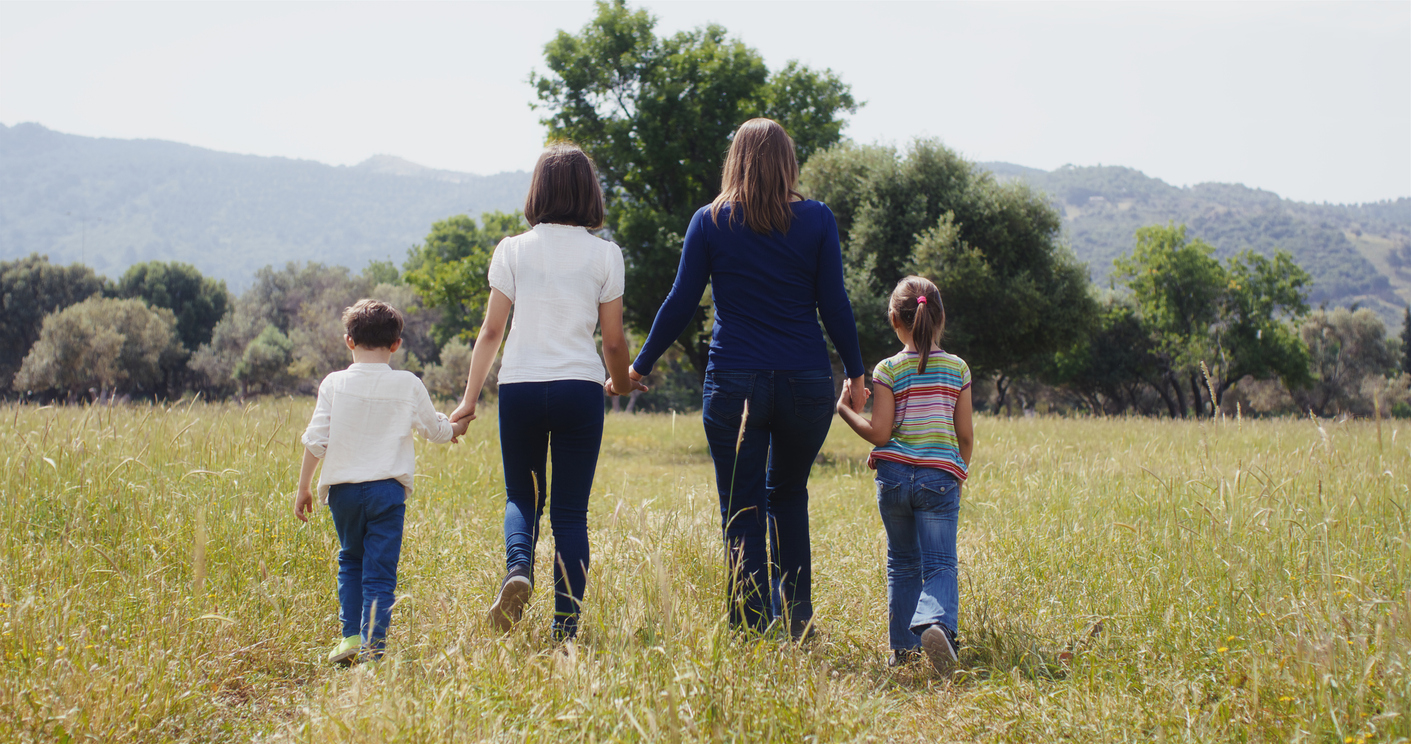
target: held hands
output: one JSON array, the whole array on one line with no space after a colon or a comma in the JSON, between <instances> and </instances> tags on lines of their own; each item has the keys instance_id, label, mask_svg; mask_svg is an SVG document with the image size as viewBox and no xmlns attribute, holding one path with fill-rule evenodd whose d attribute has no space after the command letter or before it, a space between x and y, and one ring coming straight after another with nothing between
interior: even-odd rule
<instances>
[{"instance_id":1,"label":"held hands","mask_svg":"<svg viewBox=\"0 0 1411 744\"><path fill-rule=\"evenodd\" d=\"M629 366L629 372L630 388L624 391L618 391L615 387L611 378L607 379L604 384L604 391L608 396L629 395L635 391L647 392L650 388L642 383L643 376L634 369Z\"/></svg>"},{"instance_id":2,"label":"held hands","mask_svg":"<svg viewBox=\"0 0 1411 744\"><path fill-rule=\"evenodd\" d=\"M310 488L300 488L297 492L294 500L293 507L294 516L303 522L308 522L308 514L312 513L313 503L313 496Z\"/></svg>"},{"instance_id":3,"label":"held hands","mask_svg":"<svg viewBox=\"0 0 1411 744\"><path fill-rule=\"evenodd\" d=\"M450 414L449 418L454 426L464 418L466 427L469 422L475 420L476 416L476 400L463 398L457 408ZM457 437L466 432L464 427L457 435Z\"/></svg>"},{"instance_id":4,"label":"held hands","mask_svg":"<svg viewBox=\"0 0 1411 744\"><path fill-rule=\"evenodd\" d=\"M459 438L467 432L470 421L474 419L473 413L468 417L452 422L452 427L453 435L450 441L454 444L458 443Z\"/></svg>"},{"instance_id":5,"label":"held hands","mask_svg":"<svg viewBox=\"0 0 1411 744\"><path fill-rule=\"evenodd\" d=\"M871 394L865 384L865 377L860 375L858 377L845 379L838 405L839 410L846 407L858 413L862 413Z\"/></svg>"}]
</instances>

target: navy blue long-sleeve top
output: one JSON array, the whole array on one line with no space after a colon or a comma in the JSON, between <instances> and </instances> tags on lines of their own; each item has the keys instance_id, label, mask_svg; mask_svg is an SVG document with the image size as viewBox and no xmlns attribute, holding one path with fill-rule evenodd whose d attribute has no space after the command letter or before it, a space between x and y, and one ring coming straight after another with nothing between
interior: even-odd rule
<instances>
[{"instance_id":1,"label":"navy blue long-sleeve top","mask_svg":"<svg viewBox=\"0 0 1411 744\"><path fill-rule=\"evenodd\" d=\"M842 259L836 220L830 209L818 201L808 200L790 203L795 218L787 233L758 234L742 221L730 221L730 207L721 208L717 223L711 218L709 205L698 210L688 225L676 278L632 367L642 375L649 374L657 360L687 327L710 281L715 313L707 370L824 370L831 366L818 321L820 316L850 378L864 374L854 315L844 287Z\"/></svg>"}]
</instances>

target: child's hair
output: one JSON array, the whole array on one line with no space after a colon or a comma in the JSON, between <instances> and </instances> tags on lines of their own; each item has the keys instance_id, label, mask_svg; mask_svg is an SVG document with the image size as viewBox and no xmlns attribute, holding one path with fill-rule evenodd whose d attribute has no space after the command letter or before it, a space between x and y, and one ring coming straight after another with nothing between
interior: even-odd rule
<instances>
[{"instance_id":1,"label":"child's hair","mask_svg":"<svg viewBox=\"0 0 1411 744\"><path fill-rule=\"evenodd\" d=\"M918 374L925 373L932 343L938 342L945 329L945 314L939 290L934 283L924 277L912 275L901 280L891 294L889 307L903 326L909 330L920 356Z\"/></svg>"},{"instance_id":2,"label":"child's hair","mask_svg":"<svg viewBox=\"0 0 1411 744\"><path fill-rule=\"evenodd\" d=\"M371 299L360 299L352 307L346 308L342 316L345 331L355 344L367 349L376 349L389 348L400 339L404 325L403 317L399 311L387 303Z\"/></svg>"},{"instance_id":3,"label":"child's hair","mask_svg":"<svg viewBox=\"0 0 1411 744\"><path fill-rule=\"evenodd\" d=\"M723 168L720 194L713 201L710 208L712 221L718 224L719 211L727 204L731 206L730 222L740 219L757 233L767 234L774 230L787 234L793 218L790 200L800 196L795 188L799 177L799 169L793 141L781 125L769 118L754 118L742 124L735 133Z\"/></svg>"},{"instance_id":4,"label":"child's hair","mask_svg":"<svg viewBox=\"0 0 1411 744\"><path fill-rule=\"evenodd\" d=\"M594 229L600 228L604 220L604 199L593 160L572 142L557 142L549 145L539 158L534 169L524 209L524 217L531 226L543 223L574 225Z\"/></svg>"}]
</instances>

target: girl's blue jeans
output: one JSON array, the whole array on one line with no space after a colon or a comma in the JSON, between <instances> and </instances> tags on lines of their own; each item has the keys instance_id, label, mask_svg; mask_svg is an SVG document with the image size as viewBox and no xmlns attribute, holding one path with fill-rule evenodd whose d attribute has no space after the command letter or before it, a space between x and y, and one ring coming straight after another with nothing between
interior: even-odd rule
<instances>
[{"instance_id":1,"label":"girl's blue jeans","mask_svg":"<svg viewBox=\"0 0 1411 744\"><path fill-rule=\"evenodd\" d=\"M542 512L550 492L545 465L552 453L553 477L549 514L555 547L553 570L555 597L554 630L569 638L576 634L578 617L583 599L590 556L587 529L588 504L602 439L604 420L604 393L602 384L577 379L543 382L506 383L499 386L499 425L507 496L504 523L507 569L529 568L531 575Z\"/></svg>"},{"instance_id":2,"label":"girl's blue jeans","mask_svg":"<svg viewBox=\"0 0 1411 744\"><path fill-rule=\"evenodd\" d=\"M343 637L360 635L364 644L377 653L383 649L394 602L405 512L405 489L396 479L369 482L336 484L329 487L328 504L341 547L338 557L338 589Z\"/></svg>"},{"instance_id":3,"label":"girl's blue jeans","mask_svg":"<svg viewBox=\"0 0 1411 744\"><path fill-rule=\"evenodd\" d=\"M814 617L811 599L811 554L807 486L810 470L829 430L836 401L830 369L811 371L708 371L703 388L703 424L715 467L727 559L729 616L732 626L763 630L772 620L788 618L796 628Z\"/></svg>"},{"instance_id":4,"label":"girl's blue jeans","mask_svg":"<svg viewBox=\"0 0 1411 744\"><path fill-rule=\"evenodd\" d=\"M895 650L919 648L921 644L918 632L933 624L940 624L953 633L957 632L958 598L956 536L961 493L961 482L947 471L880 460L875 462L878 506L887 536L887 564L890 647Z\"/></svg>"}]
</instances>

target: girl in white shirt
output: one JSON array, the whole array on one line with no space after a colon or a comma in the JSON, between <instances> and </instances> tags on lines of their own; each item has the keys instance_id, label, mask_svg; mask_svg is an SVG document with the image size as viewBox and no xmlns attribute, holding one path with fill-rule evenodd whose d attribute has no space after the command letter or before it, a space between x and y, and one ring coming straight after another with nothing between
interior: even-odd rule
<instances>
[{"instance_id":1,"label":"girl in white shirt","mask_svg":"<svg viewBox=\"0 0 1411 744\"><path fill-rule=\"evenodd\" d=\"M549 490L545 465L552 449L554 477L549 513L556 548L552 561L555 593L554 636L561 640L574 638L585 589L589 555L586 521L588 502L602 438L605 394L625 394L644 387L628 378L629 353L622 323L624 265L620 247L588 232L602 226L605 205L593 163L577 146L565 143L549 146L536 163L524 212L532 230L500 241L489 268L490 295L485 320L475 342L465 395L450 420L474 420L477 399L501 342L512 305L515 311L499 375L499 423L507 498L504 523L507 573L488 614L491 623L506 632L519 620L533 585L533 565L539 522ZM598 356L594 332L599 325L609 378L606 384L603 360Z\"/></svg>"}]
</instances>

